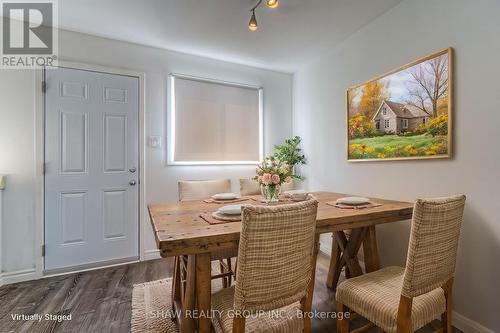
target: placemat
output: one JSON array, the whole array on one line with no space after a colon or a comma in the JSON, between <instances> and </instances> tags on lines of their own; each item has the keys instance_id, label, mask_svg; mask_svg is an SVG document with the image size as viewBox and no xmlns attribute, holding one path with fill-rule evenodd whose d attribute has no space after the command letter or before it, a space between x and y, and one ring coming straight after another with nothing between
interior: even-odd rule
<instances>
[{"instance_id":1,"label":"placemat","mask_svg":"<svg viewBox=\"0 0 500 333\"><path fill-rule=\"evenodd\" d=\"M365 204L357 205L349 205L338 203L335 201L325 203L327 204L334 207L342 209L358 209L373 208L378 207L383 205L381 204L370 202Z\"/></svg>"},{"instance_id":2,"label":"placemat","mask_svg":"<svg viewBox=\"0 0 500 333\"><path fill-rule=\"evenodd\" d=\"M241 221L241 215L230 216L218 214L217 212L212 212L214 213L208 213L200 214L200 217L208 223L213 225L216 224L221 224L226 223L237 222Z\"/></svg>"}]
</instances>

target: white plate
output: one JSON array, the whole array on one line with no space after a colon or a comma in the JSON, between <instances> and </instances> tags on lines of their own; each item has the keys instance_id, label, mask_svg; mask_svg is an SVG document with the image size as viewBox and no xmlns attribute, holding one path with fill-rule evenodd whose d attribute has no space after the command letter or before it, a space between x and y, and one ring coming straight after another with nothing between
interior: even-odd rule
<instances>
[{"instance_id":1,"label":"white plate","mask_svg":"<svg viewBox=\"0 0 500 333\"><path fill-rule=\"evenodd\" d=\"M295 202L298 202L307 200L308 198L307 194L303 196L295 195L290 197L290 201L291 200Z\"/></svg>"},{"instance_id":2,"label":"white plate","mask_svg":"<svg viewBox=\"0 0 500 333\"><path fill-rule=\"evenodd\" d=\"M303 201L307 199L308 197L308 192L307 192L303 190L294 190L290 191L287 191L284 193L286 197L290 198L293 201Z\"/></svg>"},{"instance_id":3,"label":"white plate","mask_svg":"<svg viewBox=\"0 0 500 333\"><path fill-rule=\"evenodd\" d=\"M218 212L225 215L237 215L241 214L241 205L226 205L228 206L224 206L218 209Z\"/></svg>"},{"instance_id":4,"label":"white plate","mask_svg":"<svg viewBox=\"0 0 500 333\"><path fill-rule=\"evenodd\" d=\"M213 195L211 198L215 200L230 200L238 198L238 195L234 193L220 193Z\"/></svg>"},{"instance_id":5,"label":"white plate","mask_svg":"<svg viewBox=\"0 0 500 333\"><path fill-rule=\"evenodd\" d=\"M345 197L337 199L337 203L341 204L352 205L359 205L367 203L370 201L368 198L362 197Z\"/></svg>"},{"instance_id":6,"label":"white plate","mask_svg":"<svg viewBox=\"0 0 500 333\"><path fill-rule=\"evenodd\" d=\"M291 191L287 191L283 192L284 195L288 197L290 197L296 195L302 195L307 194L307 192L303 190L289 190Z\"/></svg>"}]
</instances>

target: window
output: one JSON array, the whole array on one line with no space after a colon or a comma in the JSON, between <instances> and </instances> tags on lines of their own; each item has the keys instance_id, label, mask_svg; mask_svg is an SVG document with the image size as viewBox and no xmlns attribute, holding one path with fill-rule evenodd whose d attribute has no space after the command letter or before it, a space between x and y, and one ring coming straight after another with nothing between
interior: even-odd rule
<instances>
[{"instance_id":1,"label":"window","mask_svg":"<svg viewBox=\"0 0 500 333\"><path fill-rule=\"evenodd\" d=\"M427 118L423 117L423 124L426 124L426 119Z\"/></svg>"},{"instance_id":2,"label":"window","mask_svg":"<svg viewBox=\"0 0 500 333\"><path fill-rule=\"evenodd\" d=\"M384 107L382 110L382 114L385 115L387 114L387 109Z\"/></svg>"},{"instance_id":3,"label":"window","mask_svg":"<svg viewBox=\"0 0 500 333\"><path fill-rule=\"evenodd\" d=\"M174 165L240 164L256 164L262 160L263 150L263 125L262 88L251 86L179 75L170 75L167 143L167 163Z\"/></svg>"},{"instance_id":4,"label":"window","mask_svg":"<svg viewBox=\"0 0 500 333\"><path fill-rule=\"evenodd\" d=\"M390 124L390 120L388 119L387 118L384 122L384 124L385 128L389 128Z\"/></svg>"},{"instance_id":5,"label":"window","mask_svg":"<svg viewBox=\"0 0 500 333\"><path fill-rule=\"evenodd\" d=\"M376 120L376 124L375 122L376 126L376 129L379 130L380 130L380 120Z\"/></svg>"},{"instance_id":6,"label":"window","mask_svg":"<svg viewBox=\"0 0 500 333\"><path fill-rule=\"evenodd\" d=\"M407 128L408 126L408 119L401 119L401 125L403 128Z\"/></svg>"}]
</instances>

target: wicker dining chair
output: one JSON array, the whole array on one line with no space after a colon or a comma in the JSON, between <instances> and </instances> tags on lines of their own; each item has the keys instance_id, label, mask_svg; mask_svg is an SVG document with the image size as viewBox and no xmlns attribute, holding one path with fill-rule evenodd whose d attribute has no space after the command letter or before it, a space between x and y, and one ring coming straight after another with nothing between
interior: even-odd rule
<instances>
[{"instance_id":1,"label":"wicker dining chair","mask_svg":"<svg viewBox=\"0 0 500 333\"><path fill-rule=\"evenodd\" d=\"M253 195L257 195L261 193L260 188L258 182L252 179L241 179L239 180L240 186L240 193L242 196Z\"/></svg>"},{"instance_id":2,"label":"wicker dining chair","mask_svg":"<svg viewBox=\"0 0 500 333\"><path fill-rule=\"evenodd\" d=\"M451 333L452 297L452 288L460 230L465 202L465 195L425 200L421 199L417 200L414 207L406 268L396 267L389 267L347 280L338 285L336 293L337 312L344 312L351 310L359 314L384 331L390 333L396 332L401 333L413 332L440 317L442 326L439 331ZM337 320L337 332L344 333L349 332L349 319Z\"/></svg>"},{"instance_id":3,"label":"wicker dining chair","mask_svg":"<svg viewBox=\"0 0 500 333\"><path fill-rule=\"evenodd\" d=\"M196 180L178 181L178 192L179 202L187 201L202 200L207 199L214 195L214 194L231 192L231 183L230 179L222 179L218 180Z\"/></svg>"},{"instance_id":4,"label":"wicker dining chair","mask_svg":"<svg viewBox=\"0 0 500 333\"><path fill-rule=\"evenodd\" d=\"M311 195L305 202L273 206L247 206L242 209L242 228L239 245L237 278L234 286L218 291L212 295L212 308L217 315L212 321L216 332L278 332L289 333L310 331L310 321L301 319L300 311L310 311L310 301L313 291L311 287L314 252L316 216L318 203ZM275 310L280 312L269 312Z\"/></svg>"},{"instance_id":5,"label":"wicker dining chair","mask_svg":"<svg viewBox=\"0 0 500 333\"><path fill-rule=\"evenodd\" d=\"M260 186L259 185L255 180L251 179L240 179L240 193L242 196L253 195L257 195L261 194ZM293 181L291 182L282 184L281 187L281 191L283 192L291 190L295 189L294 188L294 183Z\"/></svg>"},{"instance_id":6,"label":"wicker dining chair","mask_svg":"<svg viewBox=\"0 0 500 333\"><path fill-rule=\"evenodd\" d=\"M219 180L198 180L178 181L178 195L181 202L207 199L218 193L226 193L231 192L231 183L230 179L223 179ZM212 279L220 278L222 281L222 286L225 288L231 285L233 276L235 275L231 258L237 257L237 249L230 249L228 250L222 250L211 253L211 260L219 260L220 272L218 273L212 274ZM176 262L173 265L179 265L185 270L187 266L187 259L186 255L181 257L176 257L176 260L181 260L180 263Z\"/></svg>"}]
</instances>

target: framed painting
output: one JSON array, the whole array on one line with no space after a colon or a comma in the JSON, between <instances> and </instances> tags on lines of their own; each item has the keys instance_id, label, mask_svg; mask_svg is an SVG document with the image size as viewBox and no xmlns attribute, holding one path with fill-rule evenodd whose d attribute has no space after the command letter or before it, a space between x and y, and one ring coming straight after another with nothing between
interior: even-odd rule
<instances>
[{"instance_id":1,"label":"framed painting","mask_svg":"<svg viewBox=\"0 0 500 333\"><path fill-rule=\"evenodd\" d=\"M452 145L453 72L453 48L448 48L407 64L371 80L348 89L346 94L347 114L347 149L348 161L369 161L442 158L451 158Z\"/></svg>"}]
</instances>

